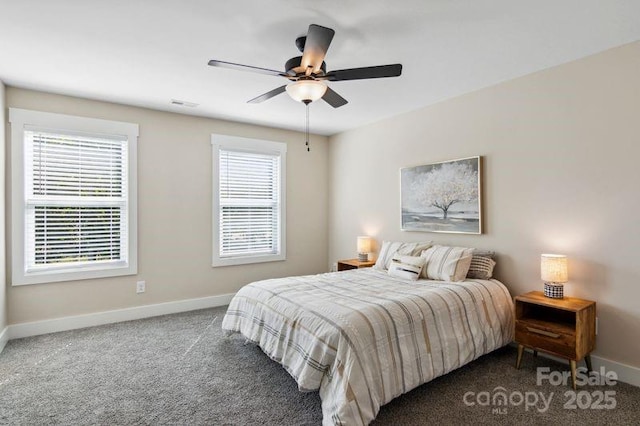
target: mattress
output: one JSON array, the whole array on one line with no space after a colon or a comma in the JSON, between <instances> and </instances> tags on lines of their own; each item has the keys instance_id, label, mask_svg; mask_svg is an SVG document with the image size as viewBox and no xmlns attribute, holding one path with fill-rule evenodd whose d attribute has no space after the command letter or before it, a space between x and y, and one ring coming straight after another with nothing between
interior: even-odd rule
<instances>
[{"instance_id":1,"label":"mattress","mask_svg":"<svg viewBox=\"0 0 640 426\"><path fill-rule=\"evenodd\" d=\"M511 342L514 328L513 303L507 288L497 280L472 280L452 282L422 280L414 281L391 277L384 271L369 268L348 271L259 281L243 286L232 299L222 324L223 329L239 333L258 345L268 356L282 365L296 381L301 391L319 391L322 402L323 425L363 425L371 422L384 404L420 385L462 366L479 357Z\"/></svg>"}]
</instances>

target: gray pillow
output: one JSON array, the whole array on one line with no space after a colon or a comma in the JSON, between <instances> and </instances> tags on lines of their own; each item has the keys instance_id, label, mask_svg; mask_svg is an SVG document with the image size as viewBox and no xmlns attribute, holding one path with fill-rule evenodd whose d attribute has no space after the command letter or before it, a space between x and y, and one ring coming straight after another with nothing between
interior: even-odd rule
<instances>
[{"instance_id":1,"label":"gray pillow","mask_svg":"<svg viewBox=\"0 0 640 426\"><path fill-rule=\"evenodd\" d=\"M484 279L488 279L492 278L493 270L496 264L494 260L489 257L476 255L474 251L471 261L469 269L467 273L467 278Z\"/></svg>"}]
</instances>

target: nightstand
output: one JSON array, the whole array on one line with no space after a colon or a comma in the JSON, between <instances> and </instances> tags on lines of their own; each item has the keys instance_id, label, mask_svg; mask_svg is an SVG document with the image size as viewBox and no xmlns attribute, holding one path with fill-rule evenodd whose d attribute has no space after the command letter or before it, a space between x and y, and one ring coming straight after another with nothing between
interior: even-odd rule
<instances>
[{"instance_id":1,"label":"nightstand","mask_svg":"<svg viewBox=\"0 0 640 426\"><path fill-rule=\"evenodd\" d=\"M543 292L536 291L515 297L516 322L515 333L515 340L518 344L518 354L516 368L520 368L523 352L525 347L531 348L536 356L539 350L569 360L570 364L573 389L576 390L576 363L584 358L590 372L592 368L590 354L595 346L595 333L596 303L592 301L568 297L556 299L546 297Z\"/></svg>"},{"instance_id":2,"label":"nightstand","mask_svg":"<svg viewBox=\"0 0 640 426\"><path fill-rule=\"evenodd\" d=\"M347 259L345 260L339 260L337 263L337 271L343 271L352 269L356 269L372 267L375 263L375 261L367 261L363 262L356 259Z\"/></svg>"}]
</instances>

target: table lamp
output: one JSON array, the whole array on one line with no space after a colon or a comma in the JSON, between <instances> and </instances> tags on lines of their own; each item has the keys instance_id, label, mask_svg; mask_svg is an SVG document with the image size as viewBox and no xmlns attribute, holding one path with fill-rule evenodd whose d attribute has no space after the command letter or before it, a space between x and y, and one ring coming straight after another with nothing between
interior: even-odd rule
<instances>
[{"instance_id":1,"label":"table lamp","mask_svg":"<svg viewBox=\"0 0 640 426\"><path fill-rule=\"evenodd\" d=\"M371 252L372 240L370 237L364 236L358 236L357 239L357 245L358 259L360 262L364 262L368 261L368 254Z\"/></svg>"},{"instance_id":2,"label":"table lamp","mask_svg":"<svg viewBox=\"0 0 640 426\"><path fill-rule=\"evenodd\" d=\"M564 297L563 290L563 284L568 281L568 275L567 258L565 255L551 254L541 254L541 278L544 282L544 296L551 298L556 298L560 299Z\"/></svg>"}]
</instances>

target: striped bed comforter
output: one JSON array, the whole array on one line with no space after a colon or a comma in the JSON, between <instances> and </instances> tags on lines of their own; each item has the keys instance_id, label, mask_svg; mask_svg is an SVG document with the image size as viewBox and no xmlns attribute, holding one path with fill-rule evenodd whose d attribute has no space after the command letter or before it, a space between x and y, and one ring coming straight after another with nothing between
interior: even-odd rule
<instances>
[{"instance_id":1,"label":"striped bed comforter","mask_svg":"<svg viewBox=\"0 0 640 426\"><path fill-rule=\"evenodd\" d=\"M243 287L232 299L222 324L223 329L240 333L259 346L270 357L284 366L297 382L301 391L319 390L322 403L324 425L363 425L372 421L382 406L401 394L463 365L512 341L514 324L512 298L504 285L496 280L475 280L456 283L424 280L412 281L390 277L386 272L370 268L309 276L300 276L254 282Z\"/></svg>"}]
</instances>

